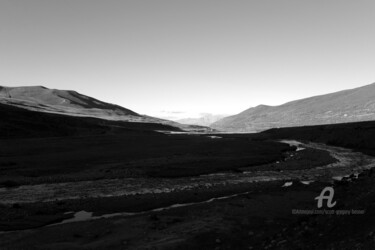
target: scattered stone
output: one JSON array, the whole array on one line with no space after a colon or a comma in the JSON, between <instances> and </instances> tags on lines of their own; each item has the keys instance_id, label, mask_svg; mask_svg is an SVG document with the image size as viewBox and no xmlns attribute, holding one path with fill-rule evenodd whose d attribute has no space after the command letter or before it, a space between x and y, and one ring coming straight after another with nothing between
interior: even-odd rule
<instances>
[{"instance_id":1,"label":"scattered stone","mask_svg":"<svg viewBox=\"0 0 375 250\"><path fill-rule=\"evenodd\" d=\"M281 245L286 243L288 241L286 240L282 240L278 242L277 245Z\"/></svg>"}]
</instances>

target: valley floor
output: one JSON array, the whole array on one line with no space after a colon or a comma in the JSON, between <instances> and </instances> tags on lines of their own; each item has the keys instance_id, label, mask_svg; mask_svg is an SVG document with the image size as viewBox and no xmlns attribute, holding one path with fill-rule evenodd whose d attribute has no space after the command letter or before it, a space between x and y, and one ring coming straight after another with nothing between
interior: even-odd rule
<instances>
[{"instance_id":1,"label":"valley floor","mask_svg":"<svg viewBox=\"0 0 375 250\"><path fill-rule=\"evenodd\" d=\"M52 181L45 181L47 176L37 177L35 182L30 182L31 178L19 177L18 182L26 184L16 188L3 187L0 191L0 199L2 204L0 208L0 249L371 249L375 248L374 202L375 198L375 175L371 169L375 164L375 158L361 153L342 148L313 143L299 145L289 150L286 144L266 142L265 146L278 148L280 144L286 146L282 151L282 157L276 157L270 162L248 165L249 159L238 161L229 168L223 165L208 172L193 171L183 176L169 177L147 176L147 171L132 177L113 178L109 175L97 180L76 179L72 182L56 182L57 178ZM333 186L335 191L336 210L365 210L365 214L349 215L301 215L293 214L293 210L317 210L316 198L325 186ZM222 143L226 144L235 140L238 146L248 143L261 148L263 142L254 142L251 137L234 138L228 135ZM190 141L185 137L173 137L186 142ZM205 139L198 138L200 143L211 143ZM68 180L73 180L70 176L74 171L66 175ZM232 160L235 155L232 149Z\"/></svg>"}]
</instances>

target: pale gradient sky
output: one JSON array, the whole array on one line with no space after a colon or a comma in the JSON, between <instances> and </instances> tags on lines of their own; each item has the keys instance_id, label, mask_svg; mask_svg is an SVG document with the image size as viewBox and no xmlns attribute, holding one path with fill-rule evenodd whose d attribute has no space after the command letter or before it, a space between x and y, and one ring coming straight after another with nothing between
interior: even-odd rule
<instances>
[{"instance_id":1,"label":"pale gradient sky","mask_svg":"<svg viewBox=\"0 0 375 250\"><path fill-rule=\"evenodd\" d=\"M259 104L277 105L292 100L370 84L375 81L375 0L260 0L256 1L216 0L146 0L122 1L100 0L0 0L0 85L11 86L42 85L50 88L71 89L105 101L118 104L143 114L168 116L182 113L182 117L205 112L221 114L233 114Z\"/></svg>"}]
</instances>

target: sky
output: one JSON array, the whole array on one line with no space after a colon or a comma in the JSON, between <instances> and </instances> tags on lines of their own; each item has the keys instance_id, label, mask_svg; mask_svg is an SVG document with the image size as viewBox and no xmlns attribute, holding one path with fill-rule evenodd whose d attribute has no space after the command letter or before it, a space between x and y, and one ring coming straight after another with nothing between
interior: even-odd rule
<instances>
[{"instance_id":1,"label":"sky","mask_svg":"<svg viewBox=\"0 0 375 250\"><path fill-rule=\"evenodd\" d=\"M114 103L144 114L173 119L198 116L202 113L225 114L235 114L259 104L278 105L293 100L358 87L375 82L375 0L226 0L99 0L0 0L0 85L7 86L43 85L49 88L71 89L107 102Z\"/></svg>"}]
</instances>

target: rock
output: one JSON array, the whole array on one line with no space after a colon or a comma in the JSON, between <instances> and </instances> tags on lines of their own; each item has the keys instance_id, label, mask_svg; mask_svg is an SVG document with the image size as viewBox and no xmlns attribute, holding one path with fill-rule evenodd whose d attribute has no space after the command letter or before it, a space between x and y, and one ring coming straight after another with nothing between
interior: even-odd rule
<instances>
[{"instance_id":1,"label":"rock","mask_svg":"<svg viewBox=\"0 0 375 250\"><path fill-rule=\"evenodd\" d=\"M278 246L286 243L288 241L286 240L282 240L277 243Z\"/></svg>"}]
</instances>

